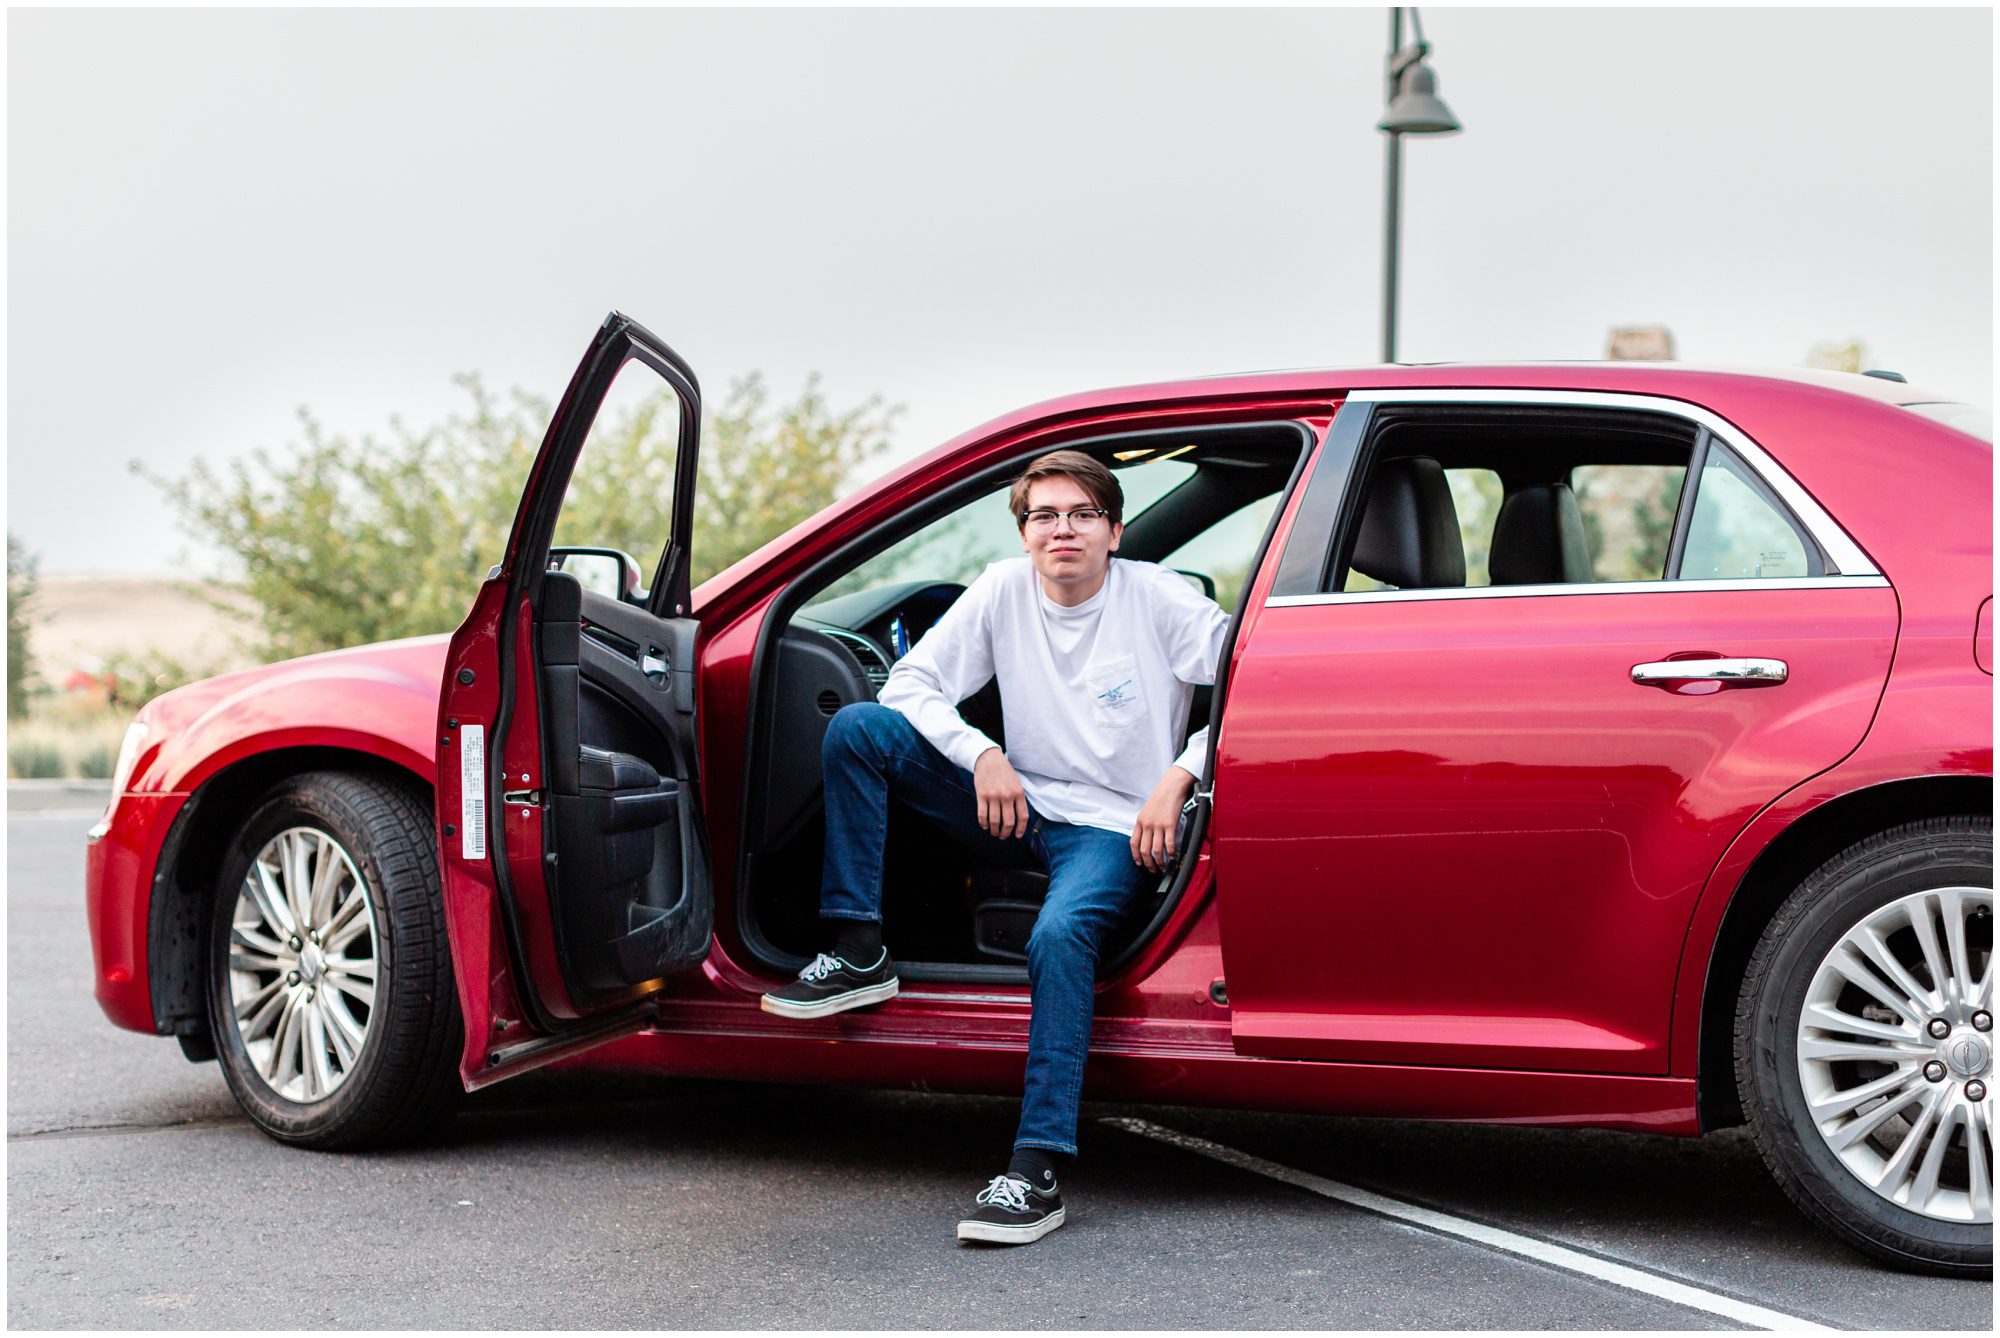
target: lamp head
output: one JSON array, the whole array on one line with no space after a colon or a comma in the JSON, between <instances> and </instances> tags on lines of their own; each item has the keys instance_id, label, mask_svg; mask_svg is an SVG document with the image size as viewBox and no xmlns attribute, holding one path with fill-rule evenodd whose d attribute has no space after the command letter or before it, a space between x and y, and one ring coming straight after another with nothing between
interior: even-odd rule
<instances>
[{"instance_id":1,"label":"lamp head","mask_svg":"<svg viewBox=\"0 0 2000 1338\"><path fill-rule=\"evenodd\" d=\"M1446 134L1459 132L1463 127L1436 93L1436 76L1420 59L1404 70L1398 79L1398 91L1377 127L1384 132L1407 134Z\"/></svg>"}]
</instances>

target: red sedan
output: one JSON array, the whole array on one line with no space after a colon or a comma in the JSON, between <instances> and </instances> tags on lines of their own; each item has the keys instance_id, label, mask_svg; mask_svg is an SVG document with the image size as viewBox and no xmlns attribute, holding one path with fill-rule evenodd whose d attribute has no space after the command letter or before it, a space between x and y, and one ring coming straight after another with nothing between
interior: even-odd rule
<instances>
[{"instance_id":1,"label":"red sedan","mask_svg":"<svg viewBox=\"0 0 2000 1338\"><path fill-rule=\"evenodd\" d=\"M985 563L1018 547L1003 493L1026 460L1063 446L1117 469L1129 517L1119 555L1174 567L1233 613L1218 683L1196 695L1187 730L1210 724L1209 784L1190 801L1181 856L1143 894L1103 956L1087 1089L1092 1096L1394 1117L1595 1126L1689 1135L1748 1121L1775 1176L1808 1215L1878 1258L1943 1272L1990 1271L1993 1226L1991 448L1977 412L1885 377L1639 364L1391 367L1236 376L1077 395L1011 414L940 447L690 590L701 397L692 370L646 330L616 314L600 329L553 417L504 553L456 634L352 649L219 677L155 699L131 729L87 863L98 1000L114 1023L177 1038L191 1060L215 1059L248 1114L281 1141L334 1148L416 1136L447 1118L457 1094L581 1052L683 1074L1018 1092L1029 1023L1024 944L1043 890L1036 874L986 868L892 815L885 918L904 991L884 1008L797 1023L757 1006L813 953L824 836L819 743L840 706L867 699ZM566 490L613 384L666 407L676 497L652 571L563 520ZM959 710L998 739L1001 703L992 683Z\"/></svg>"}]
</instances>

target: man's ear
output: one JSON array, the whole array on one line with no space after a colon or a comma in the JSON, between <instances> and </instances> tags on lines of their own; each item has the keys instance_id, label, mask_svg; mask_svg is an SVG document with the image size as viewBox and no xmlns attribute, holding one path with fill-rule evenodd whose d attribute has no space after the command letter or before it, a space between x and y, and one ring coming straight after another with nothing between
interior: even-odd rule
<instances>
[{"instance_id":1,"label":"man's ear","mask_svg":"<svg viewBox=\"0 0 2000 1338\"><path fill-rule=\"evenodd\" d=\"M1110 542L1109 551L1115 554L1122 538L1123 526L1121 521L1112 524L1110 531Z\"/></svg>"}]
</instances>

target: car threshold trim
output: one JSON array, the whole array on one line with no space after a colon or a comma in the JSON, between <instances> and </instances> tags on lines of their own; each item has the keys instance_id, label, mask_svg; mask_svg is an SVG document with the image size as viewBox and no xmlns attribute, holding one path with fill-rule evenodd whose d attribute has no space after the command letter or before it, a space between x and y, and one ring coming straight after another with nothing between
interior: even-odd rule
<instances>
[{"instance_id":1,"label":"car threshold trim","mask_svg":"<svg viewBox=\"0 0 2000 1338\"><path fill-rule=\"evenodd\" d=\"M1646 1295L1758 1329L1801 1332L1837 1332L1836 1328L1746 1301L1634 1265L1402 1200L1282 1165L1227 1146L1138 1119L1116 1117L1100 1120L1104 1125L1153 1140L1305 1190L1361 1210Z\"/></svg>"}]
</instances>

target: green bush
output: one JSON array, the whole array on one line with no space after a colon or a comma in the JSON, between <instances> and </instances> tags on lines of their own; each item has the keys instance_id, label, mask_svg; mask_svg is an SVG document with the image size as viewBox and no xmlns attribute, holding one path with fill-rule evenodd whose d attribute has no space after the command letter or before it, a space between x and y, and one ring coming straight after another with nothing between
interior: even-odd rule
<instances>
[{"instance_id":1,"label":"green bush","mask_svg":"<svg viewBox=\"0 0 2000 1338\"><path fill-rule=\"evenodd\" d=\"M110 777L131 715L100 700L71 695L36 698L27 718L11 723L8 742L9 777L29 779L101 779Z\"/></svg>"},{"instance_id":2,"label":"green bush","mask_svg":"<svg viewBox=\"0 0 2000 1338\"><path fill-rule=\"evenodd\" d=\"M118 741L96 739L80 741L73 755L71 763L75 777L85 779L108 779L112 776L118 752Z\"/></svg>"},{"instance_id":3,"label":"green bush","mask_svg":"<svg viewBox=\"0 0 2000 1338\"><path fill-rule=\"evenodd\" d=\"M28 647L29 618L35 589L35 560L19 542L9 534L7 544L7 713L10 721L26 717L32 686L32 667Z\"/></svg>"},{"instance_id":4,"label":"green bush","mask_svg":"<svg viewBox=\"0 0 2000 1338\"><path fill-rule=\"evenodd\" d=\"M392 419L389 438L331 436L303 410L304 443L280 452L260 450L217 469L202 461L179 479L152 475L137 461L131 467L163 489L186 531L227 553L235 570L225 583L262 612L253 653L272 660L388 639L450 631L459 624L489 567L501 559L519 498L550 417L549 404L518 389L502 403L474 375L458 378L472 400L471 411L417 432ZM824 507L853 468L885 449L896 411L874 397L847 411L834 411L811 378L796 401L773 410L760 377L741 378L705 415L693 534L693 580L698 583ZM624 548L650 568L665 544L677 412L665 392L605 413L592 432L567 494L559 526L560 542Z\"/></svg>"},{"instance_id":5,"label":"green bush","mask_svg":"<svg viewBox=\"0 0 2000 1338\"><path fill-rule=\"evenodd\" d=\"M111 683L109 707L129 716L157 696L184 685L224 672L228 666L218 665L191 666L173 657L157 653L134 654L127 652L106 657L100 673Z\"/></svg>"},{"instance_id":6,"label":"green bush","mask_svg":"<svg viewBox=\"0 0 2000 1338\"><path fill-rule=\"evenodd\" d=\"M38 779L55 779L65 776L65 758L62 748L52 740L25 735L17 729L10 734L8 752L9 778Z\"/></svg>"}]
</instances>

